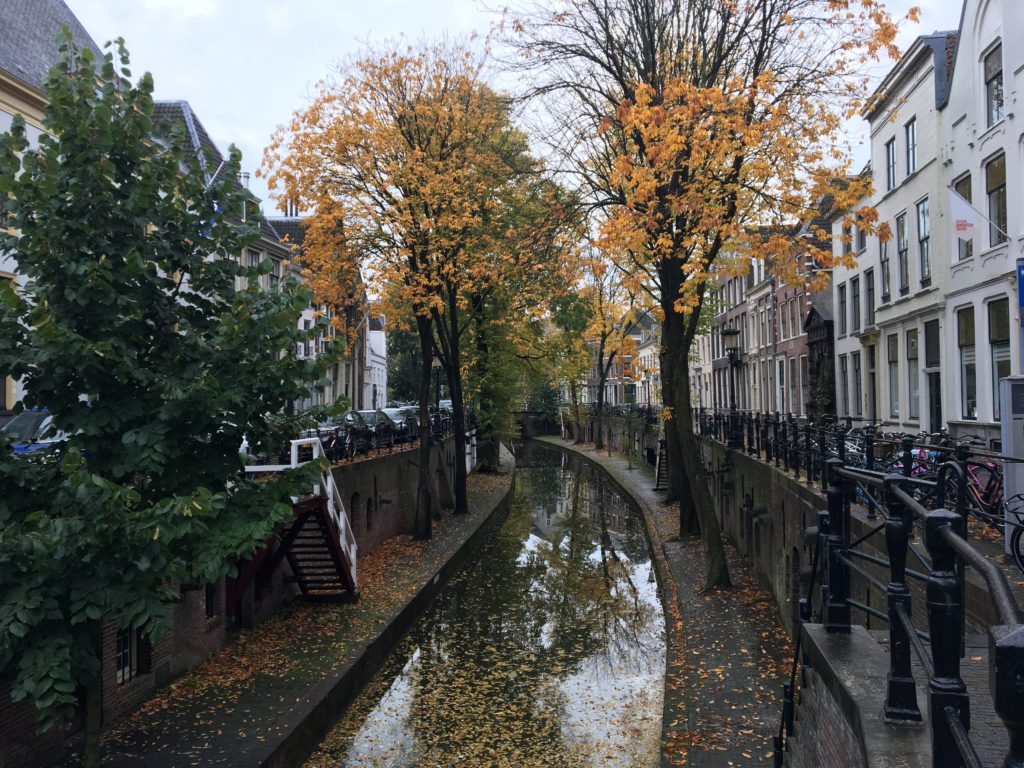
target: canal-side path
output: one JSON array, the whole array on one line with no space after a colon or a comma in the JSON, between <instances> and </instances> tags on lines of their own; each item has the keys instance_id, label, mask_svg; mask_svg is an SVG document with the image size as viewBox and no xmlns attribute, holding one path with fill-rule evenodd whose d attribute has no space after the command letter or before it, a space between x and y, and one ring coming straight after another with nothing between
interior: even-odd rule
<instances>
[{"instance_id":1,"label":"canal-side path","mask_svg":"<svg viewBox=\"0 0 1024 768\"><path fill-rule=\"evenodd\" d=\"M501 474L472 474L468 481L470 514L456 518L448 511L435 523L433 539L423 542L407 536L395 537L359 559L360 597L356 603L340 605L296 603L252 630L246 631L210 659L169 686L135 713L104 733L103 765L121 768L179 768L185 766L292 766L301 764L350 698L354 696L441 586L485 536L500 515L495 513L507 498L513 482L511 455L503 454ZM66 765L79 765L73 758Z\"/></svg>"},{"instance_id":2,"label":"canal-side path","mask_svg":"<svg viewBox=\"0 0 1024 768\"><path fill-rule=\"evenodd\" d=\"M541 438L548 442L576 452L603 467L641 507L652 542L662 589L675 599L665 599L667 650L662 764L716 768L772 764L772 734L777 733L781 711L781 689L792 659L792 647L769 594L756 581L734 547L726 546L733 589L703 591L704 553L699 539L678 539L678 507L663 503L663 492L654 491L654 474L649 466L607 452L555 438Z\"/></svg>"}]
</instances>

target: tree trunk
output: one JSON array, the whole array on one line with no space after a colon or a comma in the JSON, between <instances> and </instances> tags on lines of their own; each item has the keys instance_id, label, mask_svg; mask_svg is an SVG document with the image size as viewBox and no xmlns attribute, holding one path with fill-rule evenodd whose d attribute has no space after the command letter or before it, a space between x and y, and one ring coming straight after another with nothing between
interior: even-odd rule
<instances>
[{"instance_id":1,"label":"tree trunk","mask_svg":"<svg viewBox=\"0 0 1024 768\"><path fill-rule=\"evenodd\" d=\"M700 535L701 529L695 503L695 495L691 485L691 476L686 472L682 446L676 424L678 417L676 404L680 400L676 378L673 374L681 365L685 368L685 354L680 352L685 345L685 334L681 318L675 312L666 314L662 326L662 349L660 355L660 367L662 372L663 396L663 405L670 409L671 418L665 422L666 455L669 486L667 501L679 503L679 537ZM689 409L688 397L685 408Z\"/></svg>"},{"instance_id":2,"label":"tree trunk","mask_svg":"<svg viewBox=\"0 0 1024 768\"><path fill-rule=\"evenodd\" d=\"M705 548L706 564L705 589L732 586L721 534L721 529L713 498L706 480L698 439L693 430L692 413L689 408L689 389L688 368L684 366L675 372L678 405L678 417L673 420L680 443L683 459L683 468L688 476L692 501L695 508Z\"/></svg>"},{"instance_id":3,"label":"tree trunk","mask_svg":"<svg viewBox=\"0 0 1024 768\"><path fill-rule=\"evenodd\" d=\"M420 443L418 450L418 460L417 489L413 536L417 539L429 539L432 535L430 469L431 443L432 433L429 410L431 377L433 354L433 341L432 326L429 318L417 317L417 330L420 342L421 360L421 370L419 392Z\"/></svg>"},{"instance_id":4,"label":"tree trunk","mask_svg":"<svg viewBox=\"0 0 1024 768\"><path fill-rule=\"evenodd\" d=\"M454 514L463 515L468 513L466 456L466 428L464 395L461 373L461 356L459 326L459 310L453 291L449 291L448 313L447 318L449 325L448 350L448 364L446 371L452 399L454 444L456 458L454 470L454 487L455 505Z\"/></svg>"},{"instance_id":5,"label":"tree trunk","mask_svg":"<svg viewBox=\"0 0 1024 768\"><path fill-rule=\"evenodd\" d=\"M102 721L102 707L103 703L102 686L102 663L96 677L86 688L85 695L85 740L83 754L83 762L84 768L96 768L100 765L101 751ZM92 622L91 630L94 638L94 647L98 655L101 649L99 622Z\"/></svg>"}]
</instances>

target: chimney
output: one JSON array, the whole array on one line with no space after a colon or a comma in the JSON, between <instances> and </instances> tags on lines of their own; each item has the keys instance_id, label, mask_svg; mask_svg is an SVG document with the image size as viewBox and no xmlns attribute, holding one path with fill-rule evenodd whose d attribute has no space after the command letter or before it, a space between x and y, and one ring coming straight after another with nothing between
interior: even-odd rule
<instances>
[{"instance_id":1,"label":"chimney","mask_svg":"<svg viewBox=\"0 0 1024 768\"><path fill-rule=\"evenodd\" d=\"M250 176L250 172L246 172L242 171L240 175L240 180L242 185L247 189L249 189Z\"/></svg>"}]
</instances>

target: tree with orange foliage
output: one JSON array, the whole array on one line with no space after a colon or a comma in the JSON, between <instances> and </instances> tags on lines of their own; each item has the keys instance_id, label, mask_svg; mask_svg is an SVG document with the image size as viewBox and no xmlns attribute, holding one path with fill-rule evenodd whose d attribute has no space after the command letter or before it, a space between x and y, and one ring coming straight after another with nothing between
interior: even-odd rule
<instances>
[{"instance_id":1,"label":"tree with orange foliage","mask_svg":"<svg viewBox=\"0 0 1024 768\"><path fill-rule=\"evenodd\" d=\"M510 102L482 80L483 56L468 45L442 44L369 53L343 69L338 79L321 83L316 97L306 109L296 112L290 124L279 128L265 154L271 189L315 212L303 247L308 271L325 279L312 284L323 304L337 285L348 285L364 261L369 281L392 318L410 309L420 344L420 418L427 424L432 360L438 359L445 370L452 399L456 456L465 451L464 336L478 305L509 274L522 272L525 251L534 241L517 228L501 226L507 210L522 193L521 179L539 173L537 163L529 157L525 136L512 125ZM430 536L429 433L421 437L415 534ZM467 512L465 463L455 461L455 513Z\"/></svg>"},{"instance_id":2,"label":"tree with orange foliage","mask_svg":"<svg viewBox=\"0 0 1024 768\"><path fill-rule=\"evenodd\" d=\"M812 221L818 201L827 196L849 211L868 190L863 179L848 178L849 151L842 137L843 123L863 106L868 80L858 72L864 62L883 53L899 55L893 44L897 26L878 0L544 0L522 6L510 16L510 38L530 70L535 94L559 96L545 101L555 112L559 146L578 173L593 205L606 211L600 243L627 276L627 288L648 291L663 314L661 360L671 496L680 502L680 530L690 530L697 519L707 550L706 586L728 585L729 578L713 502L704 474L690 412L688 357L713 269L724 253L740 266L752 256L769 259L782 279L793 278L799 261L812 260L825 271L835 261L830 250L809 246L798 250L787 236L761 237L763 230ZM869 210L855 213L865 231L875 231L875 218Z\"/></svg>"}]
</instances>

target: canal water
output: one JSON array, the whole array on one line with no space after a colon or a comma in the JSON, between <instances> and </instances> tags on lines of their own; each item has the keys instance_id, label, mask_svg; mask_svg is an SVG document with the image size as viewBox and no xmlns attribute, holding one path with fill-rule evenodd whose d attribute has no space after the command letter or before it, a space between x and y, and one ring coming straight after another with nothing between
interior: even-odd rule
<instances>
[{"instance_id":1,"label":"canal water","mask_svg":"<svg viewBox=\"0 0 1024 768\"><path fill-rule=\"evenodd\" d=\"M653 766L658 765L664 678L664 621L647 545L637 511L598 470L575 457L541 444L527 442L518 449L516 486L507 519L478 554L452 580L393 653L386 665L341 719L308 765L313 766L466 767L567 768L598 766Z\"/></svg>"}]
</instances>

